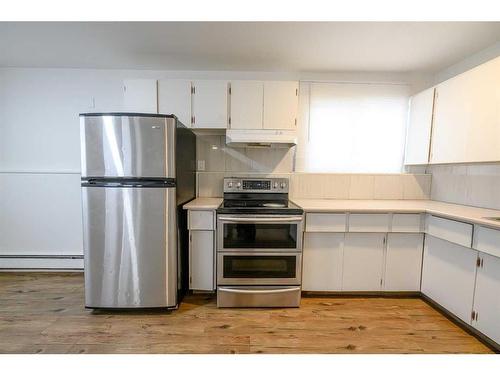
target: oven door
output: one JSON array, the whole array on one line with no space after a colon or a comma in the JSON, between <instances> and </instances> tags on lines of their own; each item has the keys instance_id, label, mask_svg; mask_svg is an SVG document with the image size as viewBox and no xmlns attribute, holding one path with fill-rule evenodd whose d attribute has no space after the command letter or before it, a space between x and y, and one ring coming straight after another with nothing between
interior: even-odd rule
<instances>
[{"instance_id":1,"label":"oven door","mask_svg":"<svg viewBox=\"0 0 500 375\"><path fill-rule=\"evenodd\" d=\"M234 286L239 285L301 285L301 271L302 257L301 253L288 253L278 252L274 253L266 252L219 252L217 255L217 284Z\"/></svg>"},{"instance_id":2,"label":"oven door","mask_svg":"<svg viewBox=\"0 0 500 375\"><path fill-rule=\"evenodd\" d=\"M219 215L217 229L218 233L217 244L218 251L238 251L247 252L251 250L262 252L300 252L302 249L302 236L303 216L297 215Z\"/></svg>"}]
</instances>

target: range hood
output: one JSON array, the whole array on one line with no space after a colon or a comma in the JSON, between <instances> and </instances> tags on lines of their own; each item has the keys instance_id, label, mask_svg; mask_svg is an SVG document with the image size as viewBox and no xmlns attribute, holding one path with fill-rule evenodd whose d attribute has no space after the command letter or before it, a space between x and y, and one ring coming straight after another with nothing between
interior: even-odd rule
<instances>
[{"instance_id":1,"label":"range hood","mask_svg":"<svg viewBox=\"0 0 500 375\"><path fill-rule=\"evenodd\" d=\"M253 130L231 129L226 130L226 145L232 147L259 148L289 148L295 146L297 142L296 130L277 130L257 129Z\"/></svg>"}]
</instances>

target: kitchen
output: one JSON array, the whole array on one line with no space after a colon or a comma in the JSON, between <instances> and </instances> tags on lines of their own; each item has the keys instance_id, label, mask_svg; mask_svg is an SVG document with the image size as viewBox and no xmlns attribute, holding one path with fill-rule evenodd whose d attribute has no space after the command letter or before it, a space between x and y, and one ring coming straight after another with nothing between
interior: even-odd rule
<instances>
[{"instance_id":1,"label":"kitchen","mask_svg":"<svg viewBox=\"0 0 500 375\"><path fill-rule=\"evenodd\" d=\"M90 29L85 22L44 23L0 22L0 46L5 53L0 62L0 353L213 353L341 353L402 354L498 353L500 349L500 194L500 51L498 22L317 22L295 23L220 22L96 23ZM350 42L368 49L374 38L381 41L379 47L395 53L351 51ZM267 40L260 45L252 45L251 40ZM44 49L29 53L43 42ZM145 39L151 43L139 53ZM231 32L233 41L221 38Z\"/></svg>"}]
</instances>

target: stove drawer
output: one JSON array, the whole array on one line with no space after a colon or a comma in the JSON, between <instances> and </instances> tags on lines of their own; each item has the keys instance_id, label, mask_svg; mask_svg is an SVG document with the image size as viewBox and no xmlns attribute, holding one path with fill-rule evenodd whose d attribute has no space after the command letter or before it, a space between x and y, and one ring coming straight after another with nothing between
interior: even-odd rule
<instances>
[{"instance_id":1,"label":"stove drawer","mask_svg":"<svg viewBox=\"0 0 500 375\"><path fill-rule=\"evenodd\" d=\"M257 287L219 287L217 291L217 307L299 307L300 303L301 291L299 286L269 287L271 286L261 286Z\"/></svg>"},{"instance_id":2,"label":"stove drawer","mask_svg":"<svg viewBox=\"0 0 500 375\"><path fill-rule=\"evenodd\" d=\"M217 282L218 286L239 285L294 285L299 286L301 283L302 257L302 253L293 253L231 252L219 252L217 255Z\"/></svg>"}]
</instances>

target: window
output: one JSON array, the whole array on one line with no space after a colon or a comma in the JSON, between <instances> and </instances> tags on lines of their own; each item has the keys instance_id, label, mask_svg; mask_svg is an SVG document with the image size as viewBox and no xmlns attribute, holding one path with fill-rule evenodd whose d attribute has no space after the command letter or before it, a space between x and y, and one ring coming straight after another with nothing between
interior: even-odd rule
<instances>
[{"instance_id":1,"label":"window","mask_svg":"<svg viewBox=\"0 0 500 375\"><path fill-rule=\"evenodd\" d=\"M298 167L306 172L369 173L400 173L402 169L404 152L409 90L408 85L388 84L319 83L309 83L309 121L303 142L304 148L301 152L302 164Z\"/></svg>"}]
</instances>

